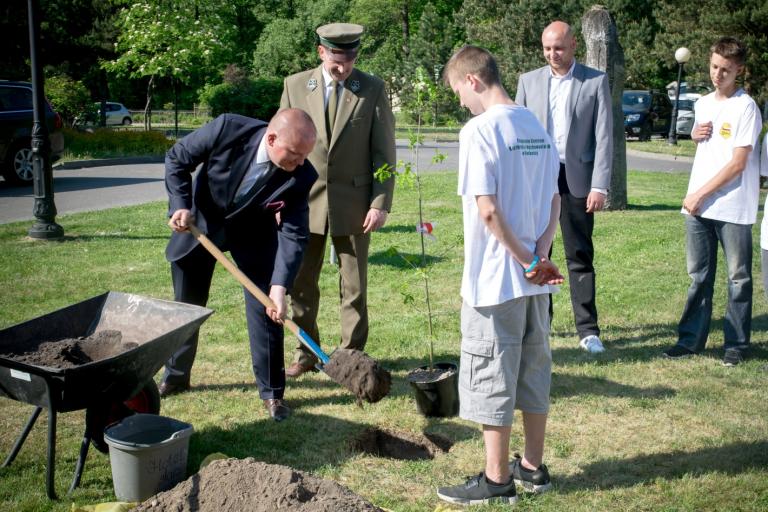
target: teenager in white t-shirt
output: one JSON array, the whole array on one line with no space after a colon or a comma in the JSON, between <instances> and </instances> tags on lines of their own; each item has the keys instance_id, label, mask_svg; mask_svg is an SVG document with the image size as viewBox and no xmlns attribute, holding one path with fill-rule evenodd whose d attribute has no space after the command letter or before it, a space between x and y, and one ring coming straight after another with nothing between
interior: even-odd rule
<instances>
[{"instance_id":1,"label":"teenager in white t-shirt","mask_svg":"<svg viewBox=\"0 0 768 512\"><path fill-rule=\"evenodd\" d=\"M759 165L757 152L752 150L757 144L761 126L761 118L756 104L735 82L743 70L746 57L746 47L735 38L723 37L710 48L710 77L716 91L696 101L694 127L691 135L697 146L687 194L683 201L683 212L686 216L687 271L692 280L678 330L678 343L663 353L669 358L680 358L703 352L709 334L716 269L718 241L723 249L728 272L728 304L724 321L724 365L733 366L741 362L750 344L752 301L752 226L756 220L759 196Z\"/></svg>"},{"instance_id":2,"label":"teenager in white t-shirt","mask_svg":"<svg viewBox=\"0 0 768 512\"><path fill-rule=\"evenodd\" d=\"M490 53L478 47L466 46L455 53L445 67L444 79L475 117L460 132L458 193L462 196L464 224L465 261L461 290L463 301L461 316L462 339L459 378L460 417L482 424L486 455L484 471L460 485L438 488L438 497L449 502L467 505L494 502L512 503L516 501L516 482L532 492L543 492L551 488L548 470L542 463L551 376L551 354L549 344L549 295L552 285L564 282L556 266L547 257L556 231L560 202L557 186L559 159L554 143L531 112L513 102L501 84L497 65ZM524 455L509 463L509 443L515 407L523 412L525 446Z\"/></svg>"},{"instance_id":3,"label":"teenager in white t-shirt","mask_svg":"<svg viewBox=\"0 0 768 512\"><path fill-rule=\"evenodd\" d=\"M768 197L767 195L762 220L760 234L761 260L762 277L763 281L764 291L768 297L768 215L765 214L768 212ZM768 131L762 142L760 153L760 176L768 176Z\"/></svg>"}]
</instances>

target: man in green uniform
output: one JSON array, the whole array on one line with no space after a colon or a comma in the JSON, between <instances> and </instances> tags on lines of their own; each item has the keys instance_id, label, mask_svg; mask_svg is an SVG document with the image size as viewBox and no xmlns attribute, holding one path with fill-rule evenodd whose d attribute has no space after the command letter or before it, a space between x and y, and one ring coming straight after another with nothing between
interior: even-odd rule
<instances>
[{"instance_id":1,"label":"man in green uniform","mask_svg":"<svg viewBox=\"0 0 768 512\"><path fill-rule=\"evenodd\" d=\"M326 239L330 237L338 259L340 273L341 347L364 350L368 335L367 281L367 261L371 233L384 225L392 202L394 179L378 182L373 173L383 165L395 166L394 119L383 81L354 68L364 27L355 24L334 23L318 27L320 66L285 78L280 108L299 108L309 113L318 131L317 143L308 158L320 175L310 192L310 238L292 293L293 320L315 340L320 340L317 319L320 296L318 281L324 258ZM286 370L286 376L295 378L312 369L316 361L313 355L298 345L293 362Z\"/></svg>"}]
</instances>

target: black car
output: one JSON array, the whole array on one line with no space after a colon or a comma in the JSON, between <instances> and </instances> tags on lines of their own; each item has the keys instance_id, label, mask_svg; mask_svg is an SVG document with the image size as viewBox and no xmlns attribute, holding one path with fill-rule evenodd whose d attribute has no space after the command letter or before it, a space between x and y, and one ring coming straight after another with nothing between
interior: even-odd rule
<instances>
[{"instance_id":1,"label":"black car","mask_svg":"<svg viewBox=\"0 0 768 512\"><path fill-rule=\"evenodd\" d=\"M652 134L659 134L664 135L668 134L671 120L672 104L667 94L656 91L634 90L624 90L622 100L624 119L625 133L627 137L637 137L640 141L649 140Z\"/></svg>"},{"instance_id":2,"label":"black car","mask_svg":"<svg viewBox=\"0 0 768 512\"><path fill-rule=\"evenodd\" d=\"M31 184L33 176L31 141L31 133L33 125L33 111L32 88L31 84L26 82L17 82L0 80L0 168L7 183L12 185ZM64 139L61 131L62 119L45 100L46 124L49 132L52 152L52 161L57 160L64 151Z\"/></svg>"}]
</instances>

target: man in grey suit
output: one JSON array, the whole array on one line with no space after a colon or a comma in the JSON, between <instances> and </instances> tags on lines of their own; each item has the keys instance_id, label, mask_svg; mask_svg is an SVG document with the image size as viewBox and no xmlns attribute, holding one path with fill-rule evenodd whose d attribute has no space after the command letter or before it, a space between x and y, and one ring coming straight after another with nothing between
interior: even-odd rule
<instances>
[{"instance_id":1,"label":"man in grey suit","mask_svg":"<svg viewBox=\"0 0 768 512\"><path fill-rule=\"evenodd\" d=\"M562 21L555 21L545 28L542 35L543 54L549 65L524 74L520 77L515 101L531 110L553 138L560 156L559 190L561 195L561 208L560 223L569 277L571 300L581 347L591 353L603 352L595 298L594 250L592 240L594 212L602 209L610 183L613 154L611 102L608 80L604 73L577 63L574 58L577 43L570 26Z\"/></svg>"}]
</instances>

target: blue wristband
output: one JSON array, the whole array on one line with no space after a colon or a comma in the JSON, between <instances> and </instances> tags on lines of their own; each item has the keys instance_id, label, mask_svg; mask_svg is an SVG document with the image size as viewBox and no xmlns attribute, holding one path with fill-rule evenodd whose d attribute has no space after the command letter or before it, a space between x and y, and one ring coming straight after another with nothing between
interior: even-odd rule
<instances>
[{"instance_id":1,"label":"blue wristband","mask_svg":"<svg viewBox=\"0 0 768 512\"><path fill-rule=\"evenodd\" d=\"M540 262L540 259L538 255L535 255L533 260L530 266L526 269L525 268L525 273L529 273L533 271L538 263Z\"/></svg>"}]
</instances>

